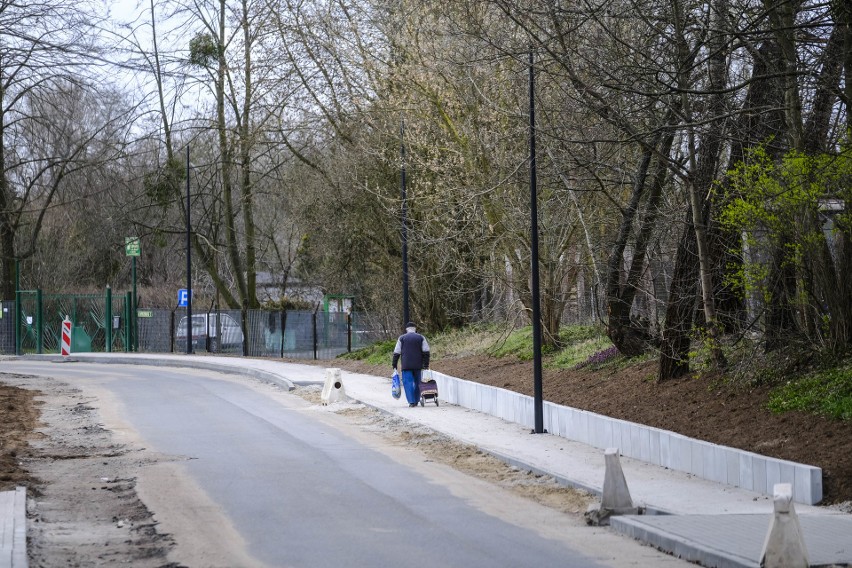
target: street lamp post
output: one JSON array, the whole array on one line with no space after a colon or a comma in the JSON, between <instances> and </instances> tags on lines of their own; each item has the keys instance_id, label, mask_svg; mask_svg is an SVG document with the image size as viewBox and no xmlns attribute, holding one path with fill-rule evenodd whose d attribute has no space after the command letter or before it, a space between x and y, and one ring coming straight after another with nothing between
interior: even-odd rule
<instances>
[{"instance_id":1,"label":"street lamp post","mask_svg":"<svg viewBox=\"0 0 852 568\"><path fill-rule=\"evenodd\" d=\"M410 321L409 304L409 281L408 258L407 227L407 206L406 183L405 149L404 142L404 122L401 122L400 128L401 150L401 226L402 252L403 301L403 325Z\"/></svg>"},{"instance_id":2,"label":"street lamp post","mask_svg":"<svg viewBox=\"0 0 852 568\"><path fill-rule=\"evenodd\" d=\"M540 298L538 236L536 158L534 90L534 52L530 46L529 59L529 111L530 133L530 201L531 223L531 276L534 373L534 415L535 421L533 433L545 433L543 422L543 399L542 376Z\"/></svg>"},{"instance_id":3,"label":"street lamp post","mask_svg":"<svg viewBox=\"0 0 852 568\"><path fill-rule=\"evenodd\" d=\"M187 307L186 316L187 320L186 337L186 355L193 354L192 337L192 298L191 275L191 233L190 210L190 148L187 143L186 152L186 276L187 298Z\"/></svg>"}]
</instances>

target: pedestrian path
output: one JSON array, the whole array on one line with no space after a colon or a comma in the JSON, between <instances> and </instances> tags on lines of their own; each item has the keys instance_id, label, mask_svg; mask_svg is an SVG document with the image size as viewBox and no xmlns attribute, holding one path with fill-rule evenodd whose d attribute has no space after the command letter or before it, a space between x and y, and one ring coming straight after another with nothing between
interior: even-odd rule
<instances>
[{"instance_id":1,"label":"pedestrian path","mask_svg":"<svg viewBox=\"0 0 852 568\"><path fill-rule=\"evenodd\" d=\"M622 457L621 463L634 504L659 514L613 517L611 525L614 530L704 566L713 567L754 567L759 565L760 556L773 511L771 496L698 478L689 474ZM342 371L341 377L345 394L354 400L423 425L465 443L471 444L513 465L552 476L562 483L601 494L605 468L603 450L549 434L532 434L529 427L456 405L446 404L410 408L404 399L392 399L390 392L390 378ZM79 360L119 363L173 365L221 370L225 372L245 374L290 387L301 384L323 384L327 369L311 365L284 363L271 360L179 355L128 355L88 354L78 356ZM825 508L796 503L795 507L801 521L811 566L852 565L852 515Z\"/></svg>"}]
</instances>

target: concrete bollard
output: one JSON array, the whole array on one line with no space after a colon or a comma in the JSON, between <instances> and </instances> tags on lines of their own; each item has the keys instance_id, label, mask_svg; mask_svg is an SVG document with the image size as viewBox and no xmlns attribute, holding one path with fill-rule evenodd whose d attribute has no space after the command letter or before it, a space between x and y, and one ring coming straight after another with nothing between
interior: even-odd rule
<instances>
[{"instance_id":1,"label":"concrete bollard","mask_svg":"<svg viewBox=\"0 0 852 568\"><path fill-rule=\"evenodd\" d=\"M605 473L601 506L612 511L616 514L634 514L638 511L634 506L620 462L619 451L617 448L609 448L605 450Z\"/></svg>"},{"instance_id":2,"label":"concrete bollard","mask_svg":"<svg viewBox=\"0 0 852 568\"><path fill-rule=\"evenodd\" d=\"M773 492L774 511L764 543L760 564L761 568L807 568L809 563L801 526L792 501L792 485L788 483L774 485Z\"/></svg>"},{"instance_id":3,"label":"concrete bollard","mask_svg":"<svg viewBox=\"0 0 852 568\"><path fill-rule=\"evenodd\" d=\"M618 448L607 448L605 452L605 473L601 503L592 505L585 515L588 524L605 526L609 524L609 517L613 515L640 514L639 508L634 506L620 462L619 452Z\"/></svg>"},{"instance_id":4,"label":"concrete bollard","mask_svg":"<svg viewBox=\"0 0 852 568\"><path fill-rule=\"evenodd\" d=\"M341 376L341 370L337 368L330 368L326 370L326 378L321 395L322 405L327 405L334 402L346 399L345 392Z\"/></svg>"}]
</instances>

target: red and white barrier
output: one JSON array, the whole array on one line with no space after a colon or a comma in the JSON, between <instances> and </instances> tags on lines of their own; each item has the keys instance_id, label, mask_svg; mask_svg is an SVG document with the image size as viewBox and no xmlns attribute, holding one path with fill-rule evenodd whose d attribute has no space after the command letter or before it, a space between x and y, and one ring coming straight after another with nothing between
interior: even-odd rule
<instances>
[{"instance_id":1,"label":"red and white barrier","mask_svg":"<svg viewBox=\"0 0 852 568\"><path fill-rule=\"evenodd\" d=\"M65 319L62 323L61 344L61 356L69 356L71 352L71 329L72 323L67 315Z\"/></svg>"}]
</instances>

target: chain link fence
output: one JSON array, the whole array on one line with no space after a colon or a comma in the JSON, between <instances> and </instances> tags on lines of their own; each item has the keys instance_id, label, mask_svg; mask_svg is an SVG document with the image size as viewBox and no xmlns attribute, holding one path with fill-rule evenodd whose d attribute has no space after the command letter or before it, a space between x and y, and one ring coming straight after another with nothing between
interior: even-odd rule
<instances>
[{"instance_id":1,"label":"chain link fence","mask_svg":"<svg viewBox=\"0 0 852 568\"><path fill-rule=\"evenodd\" d=\"M221 353L247 356L304 359L331 359L343 353L350 352L385 338L386 332L372 328L369 318L359 313L330 312L246 310L244 321L241 310L193 311L191 325L191 343L193 352ZM190 326L185 309L170 310L169 309L138 310L139 350L143 352L185 352L187 347L187 331Z\"/></svg>"},{"instance_id":2,"label":"chain link fence","mask_svg":"<svg viewBox=\"0 0 852 568\"><path fill-rule=\"evenodd\" d=\"M186 353L188 340L193 352L298 359L330 359L389 337L388 332L377 327L367 314L342 312L241 310L192 311L191 323L185 309L151 309L139 308L136 315L138 351L152 353ZM3 301L0 313L0 353L60 353L60 337L62 321L67 317L73 322L71 352L107 351L107 340L111 351L134 351L133 326L124 296L111 297L109 310L104 295L44 295L22 291L20 298L20 325L16 326L15 302Z\"/></svg>"},{"instance_id":3,"label":"chain link fence","mask_svg":"<svg viewBox=\"0 0 852 568\"><path fill-rule=\"evenodd\" d=\"M0 304L0 354L15 354L15 302L11 301L2 301Z\"/></svg>"}]
</instances>

